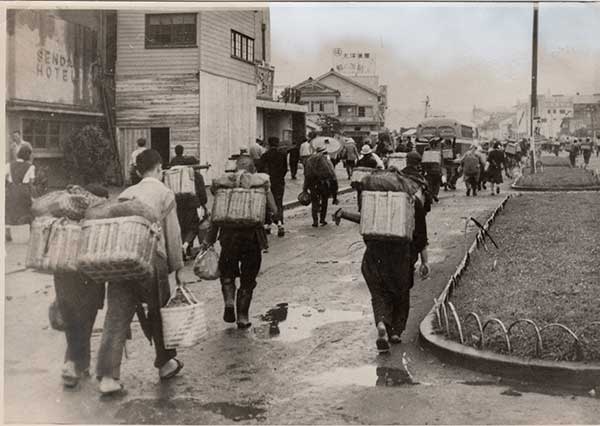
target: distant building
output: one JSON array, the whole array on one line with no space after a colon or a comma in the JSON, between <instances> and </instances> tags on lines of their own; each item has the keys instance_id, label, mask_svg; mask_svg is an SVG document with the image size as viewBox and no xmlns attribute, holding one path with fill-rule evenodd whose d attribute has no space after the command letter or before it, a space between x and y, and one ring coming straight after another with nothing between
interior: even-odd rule
<instances>
[{"instance_id":1,"label":"distant building","mask_svg":"<svg viewBox=\"0 0 600 426\"><path fill-rule=\"evenodd\" d=\"M300 102L308 107L307 118L316 123L321 114L333 116L341 122L343 135L354 138L358 142L372 133L383 130L385 122L385 113L387 106L387 86L380 86L376 88L361 83L332 69L316 79L310 78L293 87L299 90L301 95Z\"/></svg>"}]
</instances>

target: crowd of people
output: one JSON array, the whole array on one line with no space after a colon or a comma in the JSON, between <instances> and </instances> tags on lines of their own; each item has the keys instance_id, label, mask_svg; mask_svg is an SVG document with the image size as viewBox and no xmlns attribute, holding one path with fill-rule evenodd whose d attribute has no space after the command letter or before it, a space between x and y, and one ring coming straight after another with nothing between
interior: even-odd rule
<instances>
[{"instance_id":1,"label":"crowd of people","mask_svg":"<svg viewBox=\"0 0 600 426\"><path fill-rule=\"evenodd\" d=\"M267 213L264 223L251 228L230 228L211 224L209 217L206 186L198 167L194 172L195 194L175 194L161 182L163 160L158 152L148 147L145 139L139 139L130 161L130 186L119 195L119 199L137 199L150 206L160 219L162 234L155 258L153 275L149 280L130 285L93 283L78 273L55 273L54 279L58 308L65 324L67 347L62 373L63 385L73 387L84 377L90 375L90 339L97 311L106 304L106 315L96 368L100 391L104 396L122 392L121 360L133 317L137 315L145 334L154 346L155 356L154 364L162 381L174 377L184 368L174 349L165 349L160 310L168 301L173 289L181 283L180 275L186 258L192 257L192 247L197 238L201 253L219 241L221 250L218 264L223 301L223 321L236 324L239 329L248 329L251 324L249 311L272 224L276 224L279 238L285 235L283 212L284 208L285 177L289 171L296 180L300 163L304 173L303 192L309 195L313 227L326 226L329 198L336 205L339 186L335 168L341 161L350 180L355 168L386 169L389 155L394 152L405 152L406 167L388 169L412 181L416 189L414 234L410 241L367 241L361 269L370 293L377 332L376 348L381 352L390 351L390 344L400 343L410 309L410 290L413 286L417 260L421 261L419 272L423 278L429 275L427 248L428 244L426 216L434 202L439 202L439 189L455 190L459 176L463 176L467 196L475 196L489 184L491 195L499 194L504 172L508 174L511 166L526 159L523 155L506 153L498 140L490 145L474 145L461 155L457 153L455 141L439 139L430 140L422 151L452 149L453 156L436 163L423 162L419 149L419 141L401 140L393 147L387 143L372 146L368 141L359 147L349 139L333 159L326 147L311 144L314 134L290 147L281 147L278 137L269 137L266 146L258 139L236 162L236 172L253 174L260 172L268 174ZM35 168L32 163L32 147L15 133L11 153L13 157L7 168L7 224L31 223L32 184L35 179ZM178 145L168 167L191 167L199 165L198 158L184 155L184 146ZM587 167L591 153L586 144L575 141L570 147L570 156L582 154ZM107 188L91 185L87 189L98 196L108 198ZM527 140L519 143L520 153L528 152ZM358 187L358 211L360 216L360 187ZM339 221L339 211L333 217Z\"/></svg>"}]
</instances>

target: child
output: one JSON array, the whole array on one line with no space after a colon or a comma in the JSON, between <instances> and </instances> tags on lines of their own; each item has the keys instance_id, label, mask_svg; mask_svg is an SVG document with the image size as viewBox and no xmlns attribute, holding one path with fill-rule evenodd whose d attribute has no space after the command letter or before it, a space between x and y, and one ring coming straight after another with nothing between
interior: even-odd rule
<instances>
[{"instance_id":1,"label":"child","mask_svg":"<svg viewBox=\"0 0 600 426\"><path fill-rule=\"evenodd\" d=\"M120 383L120 367L124 345L134 313L142 311L138 308L143 301L148 304L147 332L151 337L156 353L154 366L159 369L159 376L161 380L169 379L177 375L183 367L183 363L176 359L176 350L165 350L163 338L160 310L167 302L170 296L170 285L175 286L174 280L179 282L178 274L183 267L181 235L176 212L174 193L160 181L162 169L161 165L162 161L160 154L156 150L149 149L141 152L136 159L136 168L142 179L139 183L126 189L118 199L130 199L135 198L151 207L158 217L162 218L161 225L162 233L154 263L154 276L145 282L127 283L109 283L107 290L107 310L102 338L98 356L97 375L100 380L100 392L104 395L112 394L120 391L124 388Z\"/></svg>"}]
</instances>

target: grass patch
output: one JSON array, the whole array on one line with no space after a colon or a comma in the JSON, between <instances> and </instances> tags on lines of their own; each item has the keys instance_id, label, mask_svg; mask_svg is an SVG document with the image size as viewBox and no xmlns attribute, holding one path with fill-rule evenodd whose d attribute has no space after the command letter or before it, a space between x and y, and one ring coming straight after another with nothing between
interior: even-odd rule
<instances>
[{"instance_id":1,"label":"grass patch","mask_svg":"<svg viewBox=\"0 0 600 426\"><path fill-rule=\"evenodd\" d=\"M570 167L570 162L568 157L546 156L542 156L540 160L543 166L546 167Z\"/></svg>"},{"instance_id":2,"label":"grass patch","mask_svg":"<svg viewBox=\"0 0 600 426\"><path fill-rule=\"evenodd\" d=\"M493 224L490 233L501 249L497 250L489 243L489 253L482 248L473 253L470 265L452 297L462 322L464 334L468 344L475 346L479 343L479 334L475 321L465 319L470 312L478 313L484 323L489 318L498 318L508 327L517 320L526 318L534 321L540 328L553 323L561 323L576 333L582 342L582 358L587 361L600 361L600 325L591 324L600 321L600 195L593 193L526 195L511 199ZM572 337L560 328L552 327L542 332L543 345L541 358L555 360L577 359ZM526 324L520 324L514 327L511 334L512 354L525 357L536 357L534 328ZM502 353L507 353L504 335L494 323L485 332L486 348Z\"/></svg>"},{"instance_id":3,"label":"grass patch","mask_svg":"<svg viewBox=\"0 0 600 426\"><path fill-rule=\"evenodd\" d=\"M590 186L596 186L600 185L600 179L591 171L579 168L561 167L545 167L543 171L535 174L523 175L516 181L516 186L539 188L572 188Z\"/></svg>"}]
</instances>

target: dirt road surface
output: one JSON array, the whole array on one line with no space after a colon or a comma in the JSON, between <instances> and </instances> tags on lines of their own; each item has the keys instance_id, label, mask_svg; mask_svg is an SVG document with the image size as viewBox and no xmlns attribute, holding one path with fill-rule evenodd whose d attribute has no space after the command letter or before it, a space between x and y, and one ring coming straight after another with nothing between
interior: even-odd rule
<instances>
[{"instance_id":1,"label":"dirt road surface","mask_svg":"<svg viewBox=\"0 0 600 426\"><path fill-rule=\"evenodd\" d=\"M432 275L425 281L417 280L411 296L411 315L402 343L386 356L377 355L374 344L375 336L369 294L359 269L364 247L356 225L348 223L312 229L309 208L299 208L288 213L285 238L271 237L271 248L265 256L251 312L254 327L242 332L222 322L222 302L218 281L193 284L190 289L207 305L209 337L196 347L180 351L179 357L186 365L180 377L161 385L153 365L153 350L136 323L133 327L133 340L127 343L128 358L124 361L122 379L128 391L124 397L105 400L99 396L95 379L87 379L74 391L63 390L59 379L65 345L63 334L48 328L47 309L54 296L52 276L21 270L26 246L11 243L7 247L7 270L17 271L6 276L4 421L8 423L162 423L178 424L269 423L285 424L396 423L400 424L551 423L597 423L600 418L600 402L586 395L548 389L517 387L492 377L448 365L423 350L417 342L418 326L464 253L466 242L472 240L475 230L469 226L465 239L465 218L472 216L483 221L502 198L487 194L466 198L461 183L457 192L442 193L440 202L428 216ZM99 315L92 339L93 365L102 330L103 311ZM355 196L351 194L341 197L342 207L355 209ZM186 277L194 278L189 269Z\"/></svg>"}]
</instances>

